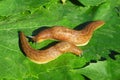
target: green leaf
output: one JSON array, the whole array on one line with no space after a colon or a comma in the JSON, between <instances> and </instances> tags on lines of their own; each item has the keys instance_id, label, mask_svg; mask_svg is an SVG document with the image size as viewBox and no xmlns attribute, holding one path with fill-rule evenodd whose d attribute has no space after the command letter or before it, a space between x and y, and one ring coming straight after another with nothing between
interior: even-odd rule
<instances>
[{"instance_id":1,"label":"green leaf","mask_svg":"<svg viewBox=\"0 0 120 80\"><path fill-rule=\"evenodd\" d=\"M68 0L65 4L61 4L59 0L35 0L37 1L31 0L32 1L26 0L1 0L0 3L0 79L5 79L32 80L40 80L38 79L47 80L51 79L54 80L65 80L63 79L70 80L85 80L86 77L91 79L94 80L98 79L105 80L119 80L120 64L120 55L115 56L116 60L114 60L110 57L111 51L116 51L119 55L120 51L120 36L119 38L120 30L119 32L120 26L120 17L119 13L120 0L97 0L85 1L81 0L79 1L85 5L85 7L79 6L74 4L74 1L70 1ZM42 27L46 26L50 27L56 25L64 26L72 29L79 25L89 21L93 21L94 20L101 20L105 21L105 25L103 26L99 29L95 31L92 38L88 44L88 45L81 47L84 52L82 57L78 57L70 53L63 54L63 55L52 61L46 64L36 64L30 61L20 50L18 43L18 31L23 31L27 36L32 35L32 32ZM50 43L54 41L48 40L38 44L32 44L30 43L33 48L41 48L48 45ZM91 63L90 65L84 66L92 60L94 60L98 63ZM108 60L105 61L100 61L98 60L102 57ZM100 75L103 74L105 75Z\"/></svg>"},{"instance_id":2,"label":"green leaf","mask_svg":"<svg viewBox=\"0 0 120 80\"><path fill-rule=\"evenodd\" d=\"M92 80L113 80L114 79L119 80L120 78L119 79L120 69L119 63L120 59L120 56L116 56L118 57L117 61L111 60L110 59L106 61L100 61L96 63L92 63L88 66L79 70L77 69L78 70L74 70L79 73L83 74L90 78Z\"/></svg>"}]
</instances>

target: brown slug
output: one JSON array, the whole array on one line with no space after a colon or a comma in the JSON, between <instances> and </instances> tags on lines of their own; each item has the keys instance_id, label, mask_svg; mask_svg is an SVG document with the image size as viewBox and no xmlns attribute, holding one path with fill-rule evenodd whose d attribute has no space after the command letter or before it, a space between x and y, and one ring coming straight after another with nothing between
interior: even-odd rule
<instances>
[{"instance_id":1,"label":"brown slug","mask_svg":"<svg viewBox=\"0 0 120 80\"><path fill-rule=\"evenodd\" d=\"M26 37L23 32L19 32L19 39L20 47L23 53L34 62L40 64L46 63L55 59L61 55L66 52L70 52L76 55L80 55L82 52L80 49L73 44L68 42L60 42L53 46L45 50L36 50L31 47L28 42L26 38Z\"/></svg>"},{"instance_id":2,"label":"brown slug","mask_svg":"<svg viewBox=\"0 0 120 80\"><path fill-rule=\"evenodd\" d=\"M93 33L95 30L103 25L104 25L104 21L94 21L90 23L85 27L85 28L79 31L77 30L73 30L60 26L55 26L51 28L47 29L46 29L42 31L36 35L31 37L34 42L40 42L47 39L56 39L57 40L69 42L75 44L77 46L83 46L87 44L91 38Z\"/></svg>"}]
</instances>

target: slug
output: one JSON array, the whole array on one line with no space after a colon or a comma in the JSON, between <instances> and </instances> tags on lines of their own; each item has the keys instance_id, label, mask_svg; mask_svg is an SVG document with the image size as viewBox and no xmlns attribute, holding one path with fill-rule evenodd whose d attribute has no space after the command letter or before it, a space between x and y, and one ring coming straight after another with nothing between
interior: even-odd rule
<instances>
[{"instance_id":1,"label":"slug","mask_svg":"<svg viewBox=\"0 0 120 80\"><path fill-rule=\"evenodd\" d=\"M85 27L85 28L79 31L77 30L71 30L71 29L60 26L55 26L51 28L47 29L46 29L42 31L36 35L31 37L34 42L40 42L47 39L56 39L57 40L69 42L75 44L77 46L83 46L87 44L91 38L93 33L95 30L103 25L104 25L104 21L94 21L90 23Z\"/></svg>"},{"instance_id":2,"label":"slug","mask_svg":"<svg viewBox=\"0 0 120 80\"><path fill-rule=\"evenodd\" d=\"M55 59L61 55L67 52L70 52L76 55L80 55L82 52L82 50L81 50L73 44L68 42L60 42L57 44L45 50L36 50L31 47L28 42L26 38L26 37L23 32L19 32L19 40L20 48L25 55L29 58L31 58L29 59L36 63L41 64L47 63Z\"/></svg>"}]
</instances>

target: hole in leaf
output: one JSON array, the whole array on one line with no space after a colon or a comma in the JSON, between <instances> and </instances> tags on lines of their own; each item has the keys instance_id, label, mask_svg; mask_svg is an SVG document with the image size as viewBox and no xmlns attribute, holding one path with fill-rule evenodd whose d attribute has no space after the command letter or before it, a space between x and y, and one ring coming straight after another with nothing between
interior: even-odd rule
<instances>
[{"instance_id":1,"label":"hole in leaf","mask_svg":"<svg viewBox=\"0 0 120 80\"><path fill-rule=\"evenodd\" d=\"M91 64L89 63L97 63L97 61L97 60L90 60L90 62L87 62L84 66L80 67L83 68L89 65ZM106 58L102 57L101 57L98 61L103 61L108 60Z\"/></svg>"},{"instance_id":2,"label":"hole in leaf","mask_svg":"<svg viewBox=\"0 0 120 80\"><path fill-rule=\"evenodd\" d=\"M97 63L97 61L95 60L90 60L90 63Z\"/></svg>"},{"instance_id":3,"label":"hole in leaf","mask_svg":"<svg viewBox=\"0 0 120 80\"><path fill-rule=\"evenodd\" d=\"M116 60L115 56L119 54L120 54L120 53L116 52L117 51L110 50L111 53L109 55L110 58L114 60Z\"/></svg>"},{"instance_id":4,"label":"hole in leaf","mask_svg":"<svg viewBox=\"0 0 120 80\"><path fill-rule=\"evenodd\" d=\"M87 62L84 66L80 67L83 68L89 65L91 64L89 63L97 63L97 61L95 60L90 60L90 62Z\"/></svg>"}]
</instances>

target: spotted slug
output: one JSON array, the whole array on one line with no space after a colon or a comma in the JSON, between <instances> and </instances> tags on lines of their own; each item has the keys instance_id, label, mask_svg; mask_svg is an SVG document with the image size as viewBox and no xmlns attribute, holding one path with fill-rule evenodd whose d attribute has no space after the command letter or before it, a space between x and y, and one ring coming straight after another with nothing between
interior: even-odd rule
<instances>
[{"instance_id":1,"label":"spotted slug","mask_svg":"<svg viewBox=\"0 0 120 80\"><path fill-rule=\"evenodd\" d=\"M65 27L59 26L55 26L48 29L46 29L42 31L36 35L31 37L34 42L40 42L47 39L54 39L62 41L66 41L74 44L77 46L83 46L87 44L90 40L94 31L103 25L104 25L104 21L94 21L90 23L86 26L85 27L84 29L77 31L79 30L73 30Z\"/></svg>"},{"instance_id":2,"label":"spotted slug","mask_svg":"<svg viewBox=\"0 0 120 80\"><path fill-rule=\"evenodd\" d=\"M29 44L26 38L26 37L23 32L19 32L19 41L20 47L23 53L31 60L36 63L41 64L47 63L55 59L61 55L67 52L70 52L74 54L79 56L82 52L82 50L81 50L73 44L68 42L60 42L53 46L47 49L43 50L37 50L32 48Z\"/></svg>"}]
</instances>

